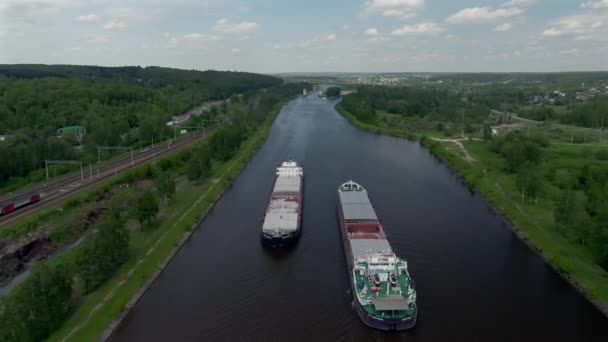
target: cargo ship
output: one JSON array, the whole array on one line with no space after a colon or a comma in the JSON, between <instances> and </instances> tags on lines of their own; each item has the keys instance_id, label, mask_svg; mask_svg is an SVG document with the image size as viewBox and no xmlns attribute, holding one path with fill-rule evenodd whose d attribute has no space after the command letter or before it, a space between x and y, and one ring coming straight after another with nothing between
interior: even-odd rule
<instances>
[{"instance_id":1,"label":"cargo ship","mask_svg":"<svg viewBox=\"0 0 608 342\"><path fill-rule=\"evenodd\" d=\"M344 248L349 271L349 282L352 289L354 305L361 320L367 325L374 328L387 331L396 331L410 329L416 324L417 315L416 294L413 280L409 274L407 262L396 255L390 245L364 187L351 180L341 185L338 190L338 211Z\"/></svg>"},{"instance_id":2,"label":"cargo ship","mask_svg":"<svg viewBox=\"0 0 608 342\"><path fill-rule=\"evenodd\" d=\"M303 172L303 168L294 161L290 160L282 163L276 170L276 176L273 187L272 193L269 200L262 226L262 231L261 238L264 245L271 247L280 247L292 245L297 241L300 235L302 215Z\"/></svg>"}]
</instances>

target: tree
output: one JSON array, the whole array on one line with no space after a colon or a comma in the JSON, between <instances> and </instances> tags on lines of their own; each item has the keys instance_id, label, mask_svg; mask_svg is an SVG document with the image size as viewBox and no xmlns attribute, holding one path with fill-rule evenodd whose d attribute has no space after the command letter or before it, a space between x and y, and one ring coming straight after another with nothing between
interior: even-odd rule
<instances>
[{"instance_id":1,"label":"tree","mask_svg":"<svg viewBox=\"0 0 608 342\"><path fill-rule=\"evenodd\" d=\"M492 140L492 126L489 125L491 124L484 124L483 127L483 140L488 141L488 140Z\"/></svg>"},{"instance_id":2,"label":"tree","mask_svg":"<svg viewBox=\"0 0 608 342\"><path fill-rule=\"evenodd\" d=\"M91 292L95 289L113 274L117 267L128 259L129 237L129 233L125 226L123 221L115 216L111 216L110 218L104 221L97 226L93 234L86 239L78 257L75 266L77 270L76 283L83 295Z\"/></svg>"},{"instance_id":3,"label":"tree","mask_svg":"<svg viewBox=\"0 0 608 342\"><path fill-rule=\"evenodd\" d=\"M337 87L328 87L326 91L326 94L328 98L336 98L340 96L341 88Z\"/></svg>"},{"instance_id":4,"label":"tree","mask_svg":"<svg viewBox=\"0 0 608 342\"><path fill-rule=\"evenodd\" d=\"M593 253L597 263L606 270L608 270L608 207L604 206L600 212L595 219L595 223L593 227L593 231L591 239L591 244Z\"/></svg>"},{"instance_id":5,"label":"tree","mask_svg":"<svg viewBox=\"0 0 608 342\"><path fill-rule=\"evenodd\" d=\"M139 197L136 209L136 213L139 221L141 225L142 231L144 228L144 223L146 222L151 223L151 219L155 217L159 210L158 204L154 196L150 191L146 191Z\"/></svg>"},{"instance_id":6,"label":"tree","mask_svg":"<svg viewBox=\"0 0 608 342\"><path fill-rule=\"evenodd\" d=\"M166 206L168 199L172 198L176 191L175 181L173 177L167 172L163 172L158 174L155 181L157 190L164 199Z\"/></svg>"},{"instance_id":7,"label":"tree","mask_svg":"<svg viewBox=\"0 0 608 342\"><path fill-rule=\"evenodd\" d=\"M528 137L518 133L508 134L500 148L500 152L507 160L509 170L513 172L517 170L521 165L527 162L533 164L540 162L541 156L541 152L540 145Z\"/></svg>"},{"instance_id":8,"label":"tree","mask_svg":"<svg viewBox=\"0 0 608 342\"><path fill-rule=\"evenodd\" d=\"M538 199L538 195L541 189L543 178L539 171L538 167L533 164L529 163L524 163L519 169L517 173L516 182L518 187L521 192L521 199L523 202L526 196L531 199L534 198L536 204Z\"/></svg>"},{"instance_id":9,"label":"tree","mask_svg":"<svg viewBox=\"0 0 608 342\"><path fill-rule=\"evenodd\" d=\"M71 276L67 267L63 265L52 267L42 264L36 268L29 278L12 291L10 296L4 300L0 309L0 341L38 341L43 340L64 321L70 311L70 300L72 291Z\"/></svg>"},{"instance_id":10,"label":"tree","mask_svg":"<svg viewBox=\"0 0 608 342\"><path fill-rule=\"evenodd\" d=\"M557 226L563 231L567 227L571 225L573 221L573 211L575 206L574 202L575 200L574 196L575 196L574 192L571 188L567 188L563 190L555 203L554 214L554 219Z\"/></svg>"},{"instance_id":11,"label":"tree","mask_svg":"<svg viewBox=\"0 0 608 342\"><path fill-rule=\"evenodd\" d=\"M201 181L209 177L211 174L212 167L211 162L211 154L208 148L201 148L193 153L191 156L187 166L187 175L190 180L197 180Z\"/></svg>"}]
</instances>

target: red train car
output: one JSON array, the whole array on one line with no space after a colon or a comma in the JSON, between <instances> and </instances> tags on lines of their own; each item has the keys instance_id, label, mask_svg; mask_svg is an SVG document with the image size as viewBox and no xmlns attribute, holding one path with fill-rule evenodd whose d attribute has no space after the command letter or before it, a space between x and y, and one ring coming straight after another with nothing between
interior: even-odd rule
<instances>
[{"instance_id":1,"label":"red train car","mask_svg":"<svg viewBox=\"0 0 608 342\"><path fill-rule=\"evenodd\" d=\"M8 214L18 209L41 200L41 198L40 194L35 194L28 197L26 197L16 200L16 201L3 204L1 209L0 210L0 216Z\"/></svg>"}]
</instances>

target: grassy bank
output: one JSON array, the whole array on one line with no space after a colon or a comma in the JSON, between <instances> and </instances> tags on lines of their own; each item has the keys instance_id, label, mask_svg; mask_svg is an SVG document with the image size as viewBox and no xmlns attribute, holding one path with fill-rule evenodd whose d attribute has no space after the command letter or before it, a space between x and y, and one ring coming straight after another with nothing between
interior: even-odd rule
<instances>
[{"instance_id":1,"label":"grassy bank","mask_svg":"<svg viewBox=\"0 0 608 342\"><path fill-rule=\"evenodd\" d=\"M129 302L168 261L184 240L193 230L209 208L221 195L267 137L271 125L281 106L277 105L257 132L243 142L238 154L228 161L214 165L213 174L209 180L198 186L190 186L178 191L170 212L171 217L150 236L135 238L132 244L137 246L130 261L121 266L117 273L100 288L89 296L70 319L49 339L53 341L77 341L97 339L118 315L122 314Z\"/></svg>"},{"instance_id":2,"label":"grassy bank","mask_svg":"<svg viewBox=\"0 0 608 342\"><path fill-rule=\"evenodd\" d=\"M568 240L554 228L553 201L541 198L538 202L522 201L515 180L515 174L505 173L504 160L490 150L486 143L481 141L463 141L464 145L476 160L470 163L448 149L444 145L425 136L398 129L386 129L370 124L362 123L338 104L335 108L355 126L376 133L382 133L416 139L441 160L445 162L460 175L461 179L470 187L483 194L488 201L511 222L514 232L525 242L534 249L556 270L608 316L608 273L595 262L589 250ZM563 158L566 149L572 149L577 147L551 145L546 153L561 156L542 165L545 169L580 162L572 156ZM560 190L550 186L545 191L552 194Z\"/></svg>"}]
</instances>

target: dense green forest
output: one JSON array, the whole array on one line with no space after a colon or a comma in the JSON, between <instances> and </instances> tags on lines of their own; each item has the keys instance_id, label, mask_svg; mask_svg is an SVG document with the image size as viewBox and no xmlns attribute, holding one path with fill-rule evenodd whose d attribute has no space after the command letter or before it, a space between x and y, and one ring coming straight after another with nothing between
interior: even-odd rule
<instances>
[{"instance_id":1,"label":"dense green forest","mask_svg":"<svg viewBox=\"0 0 608 342\"><path fill-rule=\"evenodd\" d=\"M88 161L96 159L96 145L123 146L137 146L150 144L154 138L158 140L169 137L172 133L166 124L172 117L206 101L228 98L234 94L249 92L279 85L283 81L270 76L239 72L192 71L154 67L122 67L110 68L89 66L1 65L0 70L0 135L8 136L0 145L0 188L14 177L28 177L32 171L41 168L43 159L78 159ZM74 135L67 134L60 138L56 137L58 129L67 126L83 126L87 132L79 142ZM83 148L78 150L73 146L82 144Z\"/></svg>"},{"instance_id":2,"label":"dense green forest","mask_svg":"<svg viewBox=\"0 0 608 342\"><path fill-rule=\"evenodd\" d=\"M328 98L336 98L340 96L341 88L337 87L328 87L326 91L326 94Z\"/></svg>"},{"instance_id":3,"label":"dense green forest","mask_svg":"<svg viewBox=\"0 0 608 342\"><path fill-rule=\"evenodd\" d=\"M249 93L245 96L234 98L233 110L217 111L206 115L226 115L232 124L219 129L208 140L157 161L155 168L150 165L125 175L118 182L132 185L123 189L123 194L130 194L137 197L134 206L129 206L121 195L117 194L111 200L110 208L102 221L94 225L95 234L89 234L81 244L65 256L36 268L31 276L4 298L0 296L0 341L42 341L66 320L83 299L104 284L122 264L131 259L130 234L135 234L127 229L127 220L134 219L139 220L142 233L158 229L156 217L160 204L175 196L175 179L184 174L188 176L187 184L199 184L209 179L213 174L213 164L221 164L235 156L244 141L255 134L261 127L272 110L285 100L301 93L303 88L312 89L308 84L290 83L259 93ZM154 184L154 191L134 192L135 182L150 181ZM96 200L97 196L92 196L92 201Z\"/></svg>"},{"instance_id":4,"label":"dense green forest","mask_svg":"<svg viewBox=\"0 0 608 342\"><path fill-rule=\"evenodd\" d=\"M433 121L444 121L458 123L482 122L487 118L490 108L484 103L479 104L463 100L461 96L446 89L427 89L411 87L397 87L366 86L358 88L358 92L345 97L341 105L359 120L366 123L372 123L376 121L376 111L381 110L393 114L398 114L403 116L423 118Z\"/></svg>"},{"instance_id":5,"label":"dense green forest","mask_svg":"<svg viewBox=\"0 0 608 342\"><path fill-rule=\"evenodd\" d=\"M572 103L561 106L549 106L539 105L520 109L516 112L522 117L534 120L552 122L599 129L604 129L608 123L608 95L601 95L593 98L586 102Z\"/></svg>"}]
</instances>

